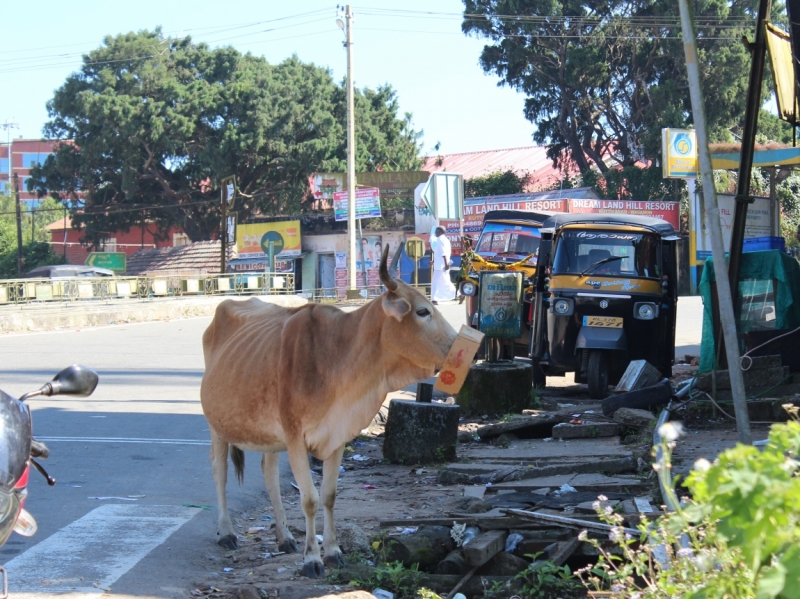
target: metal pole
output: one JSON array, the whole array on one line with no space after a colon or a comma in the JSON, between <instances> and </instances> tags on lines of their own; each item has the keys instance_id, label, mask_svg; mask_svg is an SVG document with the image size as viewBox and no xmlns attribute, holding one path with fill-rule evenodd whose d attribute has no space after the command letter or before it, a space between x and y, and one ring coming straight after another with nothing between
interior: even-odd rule
<instances>
[{"instance_id":1,"label":"metal pole","mask_svg":"<svg viewBox=\"0 0 800 599\"><path fill-rule=\"evenodd\" d=\"M355 212L356 208L355 195L356 191L354 117L354 95L352 37L353 16L351 6L346 5L346 26L347 72L347 177L348 199L349 269L349 285L351 290L356 290L356 225Z\"/></svg>"},{"instance_id":2,"label":"metal pole","mask_svg":"<svg viewBox=\"0 0 800 599\"><path fill-rule=\"evenodd\" d=\"M267 283L270 290L273 288L273 274L275 271L275 242L271 240L268 245L268 252L269 274Z\"/></svg>"},{"instance_id":3,"label":"metal pole","mask_svg":"<svg viewBox=\"0 0 800 599\"><path fill-rule=\"evenodd\" d=\"M220 257L221 261L220 273L224 275L226 267L226 239L227 235L226 218L226 212L227 202L225 196L225 184L224 181L221 185L220 193L221 201L221 220L220 231L221 253Z\"/></svg>"},{"instance_id":4,"label":"metal pole","mask_svg":"<svg viewBox=\"0 0 800 599\"><path fill-rule=\"evenodd\" d=\"M739 367L739 356L736 325L729 277L725 267L725 250L723 241L706 128L702 89L700 80L693 22L688 0L679 0L679 4L690 95L696 132L703 189L703 209L705 213L711 238L713 260L716 275L720 322L725 342L739 441L744 444L751 444L752 442L742 371Z\"/></svg>"},{"instance_id":5,"label":"metal pole","mask_svg":"<svg viewBox=\"0 0 800 599\"><path fill-rule=\"evenodd\" d=\"M734 304L734 312L737 312L739 282L742 252L748 207L754 200L750 194L752 165L754 156L754 147L758 121L758 115L761 105L761 91L766 51L766 29L765 24L770 12L771 0L760 0L756 28L755 41L753 49L744 127L741 145L739 169L735 202L734 222L732 227L729 266L730 282Z\"/></svg>"},{"instance_id":6,"label":"metal pole","mask_svg":"<svg viewBox=\"0 0 800 599\"><path fill-rule=\"evenodd\" d=\"M17 243L17 252L18 274L20 278L23 273L23 264L24 260L23 255L23 245L21 221L21 211L19 195L19 186L18 175L14 172L13 179L13 183L14 199L16 215Z\"/></svg>"}]
</instances>

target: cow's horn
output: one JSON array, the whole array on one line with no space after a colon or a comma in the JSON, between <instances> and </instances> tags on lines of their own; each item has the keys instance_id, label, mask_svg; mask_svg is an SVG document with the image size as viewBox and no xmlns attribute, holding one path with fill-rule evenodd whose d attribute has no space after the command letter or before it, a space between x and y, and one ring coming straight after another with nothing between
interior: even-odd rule
<instances>
[{"instance_id":1,"label":"cow's horn","mask_svg":"<svg viewBox=\"0 0 800 599\"><path fill-rule=\"evenodd\" d=\"M383 284L388 290L393 291L397 290L397 282L392 277L387 268L387 262L389 250L389 244L387 243L384 247L380 263L380 279ZM402 246L400 246L392 262L392 270L394 271L396 267L396 263Z\"/></svg>"}]
</instances>

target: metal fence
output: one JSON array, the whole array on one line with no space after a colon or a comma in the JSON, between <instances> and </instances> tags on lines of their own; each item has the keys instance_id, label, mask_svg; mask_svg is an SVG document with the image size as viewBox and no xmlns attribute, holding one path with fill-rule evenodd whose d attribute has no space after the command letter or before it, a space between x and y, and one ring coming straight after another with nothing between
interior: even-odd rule
<instances>
[{"instance_id":1,"label":"metal fence","mask_svg":"<svg viewBox=\"0 0 800 599\"><path fill-rule=\"evenodd\" d=\"M25 304L34 302L100 300L134 298L138 299L222 295L295 295L294 275L285 273L268 273L236 273L220 275L181 275L117 277L82 277L58 279L16 279L0 280L0 305L15 304Z\"/></svg>"}]
</instances>

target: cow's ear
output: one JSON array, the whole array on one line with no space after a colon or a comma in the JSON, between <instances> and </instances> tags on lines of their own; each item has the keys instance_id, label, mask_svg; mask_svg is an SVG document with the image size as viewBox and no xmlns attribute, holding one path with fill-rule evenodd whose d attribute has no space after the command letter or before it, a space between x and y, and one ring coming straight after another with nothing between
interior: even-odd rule
<instances>
[{"instance_id":1,"label":"cow's ear","mask_svg":"<svg viewBox=\"0 0 800 599\"><path fill-rule=\"evenodd\" d=\"M407 300L397 294L390 291L383 296L382 301L382 305L384 312L388 315L393 317L399 321L401 321L403 317L411 311L411 305Z\"/></svg>"}]
</instances>

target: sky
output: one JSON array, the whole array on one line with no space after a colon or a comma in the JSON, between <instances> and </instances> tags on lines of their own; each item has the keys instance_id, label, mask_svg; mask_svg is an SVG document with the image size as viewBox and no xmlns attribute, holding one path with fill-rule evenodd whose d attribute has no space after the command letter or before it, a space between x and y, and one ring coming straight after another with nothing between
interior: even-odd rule
<instances>
[{"instance_id":1,"label":"sky","mask_svg":"<svg viewBox=\"0 0 800 599\"><path fill-rule=\"evenodd\" d=\"M213 47L232 46L241 51L263 56L272 64L296 54L301 60L329 68L337 82L346 76L346 53L342 45L344 34L336 25L337 3L317 0L276 1L144 0L38 0L32 4L19 1L4 3L0 25L0 124L12 119L21 128L12 130L12 137L39 138L48 119L46 103L71 73L79 70L82 54L100 46L105 36L160 27L168 35L188 35ZM351 5L356 19L353 26L355 86L374 88L387 82L397 91L401 112L412 112L414 128L423 131L423 155L435 153L433 147L440 142L439 153L455 153L531 146L535 126L523 117L524 96L508 87L497 87L498 76L485 74L478 63L485 41L461 33L462 0L366 0L367 5ZM5 131L0 131L0 141L6 142Z\"/></svg>"}]
</instances>

